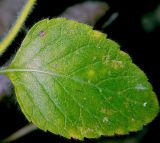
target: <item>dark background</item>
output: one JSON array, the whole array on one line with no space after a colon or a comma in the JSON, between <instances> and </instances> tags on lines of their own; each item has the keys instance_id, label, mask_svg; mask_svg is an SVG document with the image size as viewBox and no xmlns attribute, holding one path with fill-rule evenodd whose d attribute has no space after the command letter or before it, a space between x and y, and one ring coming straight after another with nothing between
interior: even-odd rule
<instances>
[{"instance_id":1,"label":"dark background","mask_svg":"<svg viewBox=\"0 0 160 143\"><path fill-rule=\"evenodd\" d=\"M159 53L160 43L160 26L153 30L152 32L148 33L143 30L141 23L142 16L149 12L154 10L160 3L158 0L138 0L140 1L132 0L125 1L115 0L110 0L106 1L110 6L110 9L102 19L96 24L95 29L102 31L107 34L109 38L113 39L121 45L121 49L129 54L132 58L134 63L140 67L147 75L160 101L160 89L159 91L160 83L160 57ZM22 127L28 123L27 121L21 112L16 102L13 102L13 100L9 99L8 104L5 103L0 105L0 139L7 137L9 135L18 129ZM29 28L35 23L44 18L49 18L56 17L60 14L69 6L73 5L77 3L82 2L82 0L45 0L39 0L33 11L28 18L25 25ZM74 140L67 140L62 137L40 131L36 131L16 141L16 143L25 143L29 142L40 143L61 143L70 142L68 143L77 142ZM160 143L160 115L155 120L146 127L147 132L142 139L140 143L147 143L149 142ZM24 32L20 32L17 37L4 55L0 59L0 64L3 65L12 54L15 53L21 42L24 37ZM102 29L102 26L114 12L118 12L119 14L118 18L110 25L104 29ZM103 138L96 140L85 140L84 142L92 143L96 143L102 140L106 140L107 143L108 138ZM143 131L133 134L134 137ZM115 137L118 138L126 138L124 137Z\"/></svg>"}]
</instances>

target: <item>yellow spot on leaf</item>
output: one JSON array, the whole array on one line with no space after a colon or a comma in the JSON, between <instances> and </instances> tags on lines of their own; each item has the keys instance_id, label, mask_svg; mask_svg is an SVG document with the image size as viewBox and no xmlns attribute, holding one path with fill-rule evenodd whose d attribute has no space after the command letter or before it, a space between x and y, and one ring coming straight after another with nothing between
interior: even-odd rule
<instances>
[{"instance_id":1,"label":"yellow spot on leaf","mask_svg":"<svg viewBox=\"0 0 160 143\"><path fill-rule=\"evenodd\" d=\"M68 129L69 136L76 139L82 139L81 135L80 135L79 131L78 131L71 129L69 131Z\"/></svg>"},{"instance_id":2,"label":"yellow spot on leaf","mask_svg":"<svg viewBox=\"0 0 160 143\"><path fill-rule=\"evenodd\" d=\"M121 135L125 134L125 131L123 129L119 128L116 129L116 134Z\"/></svg>"},{"instance_id":3,"label":"yellow spot on leaf","mask_svg":"<svg viewBox=\"0 0 160 143\"><path fill-rule=\"evenodd\" d=\"M94 33L94 38L95 36L98 40L101 36L105 35L104 34L100 32L95 30Z\"/></svg>"},{"instance_id":4,"label":"yellow spot on leaf","mask_svg":"<svg viewBox=\"0 0 160 143\"><path fill-rule=\"evenodd\" d=\"M88 76L90 80L91 79L95 76L96 72L92 69L91 68L88 72Z\"/></svg>"},{"instance_id":5,"label":"yellow spot on leaf","mask_svg":"<svg viewBox=\"0 0 160 143\"><path fill-rule=\"evenodd\" d=\"M110 116L114 114L115 111L113 110L109 110L102 108L100 112L106 115L106 116Z\"/></svg>"}]
</instances>

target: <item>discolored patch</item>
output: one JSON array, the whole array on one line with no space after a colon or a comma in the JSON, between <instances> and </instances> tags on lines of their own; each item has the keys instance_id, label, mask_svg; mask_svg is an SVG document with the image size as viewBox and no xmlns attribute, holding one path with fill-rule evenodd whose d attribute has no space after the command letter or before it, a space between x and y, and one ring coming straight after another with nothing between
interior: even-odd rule
<instances>
[{"instance_id":1,"label":"discolored patch","mask_svg":"<svg viewBox=\"0 0 160 143\"><path fill-rule=\"evenodd\" d=\"M88 71L88 78L90 79L94 77L96 73L95 70L91 69Z\"/></svg>"},{"instance_id":2,"label":"discolored patch","mask_svg":"<svg viewBox=\"0 0 160 143\"><path fill-rule=\"evenodd\" d=\"M39 34L40 37L44 37L46 33L44 32L46 31L40 31Z\"/></svg>"}]
</instances>

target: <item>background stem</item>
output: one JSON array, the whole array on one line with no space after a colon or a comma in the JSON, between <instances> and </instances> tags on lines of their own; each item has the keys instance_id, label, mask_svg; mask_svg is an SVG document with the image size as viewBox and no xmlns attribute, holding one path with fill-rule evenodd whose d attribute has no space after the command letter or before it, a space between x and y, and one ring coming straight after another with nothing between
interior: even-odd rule
<instances>
[{"instance_id":1,"label":"background stem","mask_svg":"<svg viewBox=\"0 0 160 143\"><path fill-rule=\"evenodd\" d=\"M16 140L34 131L38 129L35 125L31 124L28 125L20 129L2 141L5 143L8 143Z\"/></svg>"}]
</instances>

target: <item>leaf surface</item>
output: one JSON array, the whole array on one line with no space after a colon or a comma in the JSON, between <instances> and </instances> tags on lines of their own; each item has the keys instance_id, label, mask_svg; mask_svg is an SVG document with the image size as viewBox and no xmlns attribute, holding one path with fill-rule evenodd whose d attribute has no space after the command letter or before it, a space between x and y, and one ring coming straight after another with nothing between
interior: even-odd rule
<instances>
[{"instance_id":1,"label":"leaf surface","mask_svg":"<svg viewBox=\"0 0 160 143\"><path fill-rule=\"evenodd\" d=\"M89 26L74 21L60 18L50 20L46 19L35 24L31 29L24 40L15 58L9 67L4 71L14 84L18 101L22 109L28 120L33 122L36 125L43 130L52 132L63 136L67 138L72 138L83 139L84 137L89 138L96 138L102 135L111 136L117 134L123 135L129 132L140 130L144 125L152 121L157 114L159 108L157 99L147 78L143 72L133 63L128 55L119 49L119 45L113 41L107 38L105 34L94 30Z\"/></svg>"}]
</instances>

